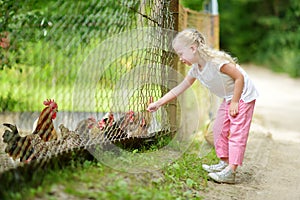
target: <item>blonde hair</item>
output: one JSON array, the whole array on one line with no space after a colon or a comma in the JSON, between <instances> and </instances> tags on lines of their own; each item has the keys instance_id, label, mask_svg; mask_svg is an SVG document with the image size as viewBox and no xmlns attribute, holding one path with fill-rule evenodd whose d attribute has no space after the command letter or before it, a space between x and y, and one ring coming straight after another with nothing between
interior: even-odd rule
<instances>
[{"instance_id":1,"label":"blonde hair","mask_svg":"<svg viewBox=\"0 0 300 200\"><path fill-rule=\"evenodd\" d=\"M208 60L213 58L217 58L225 60L227 60L232 63L236 63L237 59L232 57L227 53L223 51L213 49L206 45L205 37L199 32L195 29L185 29L177 34L172 43L172 44L174 48L175 43L179 42L183 45L186 46L197 45L198 49L199 55L207 61Z\"/></svg>"}]
</instances>

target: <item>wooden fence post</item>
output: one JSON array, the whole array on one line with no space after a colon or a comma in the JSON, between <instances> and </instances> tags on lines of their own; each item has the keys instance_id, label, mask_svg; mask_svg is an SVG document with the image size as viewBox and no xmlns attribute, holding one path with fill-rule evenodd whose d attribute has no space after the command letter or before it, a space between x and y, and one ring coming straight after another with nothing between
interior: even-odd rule
<instances>
[{"instance_id":1,"label":"wooden fence post","mask_svg":"<svg viewBox=\"0 0 300 200\"><path fill-rule=\"evenodd\" d=\"M177 107L178 105L176 100L175 100L171 102L170 103L168 107L168 113L170 125L170 130L172 133L177 131L178 127L177 120L178 111ZM173 17L172 21L174 22L174 30L176 33L179 29L179 0L171 0L170 4L170 8L169 8L172 13ZM171 73L169 76L171 75L173 77L169 77L168 82L168 88L171 89L177 85L178 84L178 80L177 73ZM174 54L173 60L171 61L172 65L172 67L175 72L178 71L178 57Z\"/></svg>"}]
</instances>

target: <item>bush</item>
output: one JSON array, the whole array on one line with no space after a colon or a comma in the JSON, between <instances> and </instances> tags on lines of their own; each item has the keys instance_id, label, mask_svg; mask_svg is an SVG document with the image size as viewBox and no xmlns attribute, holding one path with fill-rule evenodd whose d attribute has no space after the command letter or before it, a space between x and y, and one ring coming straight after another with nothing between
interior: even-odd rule
<instances>
[{"instance_id":1,"label":"bush","mask_svg":"<svg viewBox=\"0 0 300 200\"><path fill-rule=\"evenodd\" d=\"M276 1L260 0L247 1L243 0L229 0L227 1L219 1L220 16L221 48L230 51L233 55L238 57L240 62L252 62L266 65L275 71L285 72L294 77L300 77L299 71L300 69L298 54L299 56L300 42L300 30L299 26L300 16L300 2L296 0L287 1L283 0Z\"/></svg>"}]
</instances>

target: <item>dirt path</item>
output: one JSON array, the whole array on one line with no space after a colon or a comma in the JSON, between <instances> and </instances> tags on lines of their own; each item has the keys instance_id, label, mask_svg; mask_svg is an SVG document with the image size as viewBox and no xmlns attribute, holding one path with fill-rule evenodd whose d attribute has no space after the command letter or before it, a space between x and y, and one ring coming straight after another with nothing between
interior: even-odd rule
<instances>
[{"instance_id":1,"label":"dirt path","mask_svg":"<svg viewBox=\"0 0 300 200\"><path fill-rule=\"evenodd\" d=\"M300 80L294 80L285 75L280 75L273 73L268 70L255 67L249 65L244 67L256 85L260 92L260 97L257 102L256 108L243 166L239 168L237 175L237 184L233 185L223 184L219 184L209 181L209 191L205 194L208 200L214 199L227 200L231 199L242 200L284 200L288 199L295 200L300 200L300 126Z\"/></svg>"}]
</instances>

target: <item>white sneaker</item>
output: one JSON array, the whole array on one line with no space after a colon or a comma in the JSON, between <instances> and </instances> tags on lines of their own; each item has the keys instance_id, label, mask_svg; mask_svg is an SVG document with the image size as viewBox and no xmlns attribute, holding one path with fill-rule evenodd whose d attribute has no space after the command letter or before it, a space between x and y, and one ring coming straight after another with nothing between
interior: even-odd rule
<instances>
[{"instance_id":1,"label":"white sneaker","mask_svg":"<svg viewBox=\"0 0 300 200\"><path fill-rule=\"evenodd\" d=\"M219 160L221 161L217 164L213 165L202 164L202 168L206 171L210 173L213 172L219 172L226 168L228 165L225 161Z\"/></svg>"},{"instance_id":2,"label":"white sneaker","mask_svg":"<svg viewBox=\"0 0 300 200\"><path fill-rule=\"evenodd\" d=\"M208 175L210 178L219 183L225 183L234 184L235 182L235 175L236 173L230 168L226 168L220 172L210 173Z\"/></svg>"}]
</instances>

